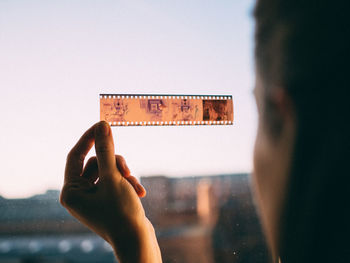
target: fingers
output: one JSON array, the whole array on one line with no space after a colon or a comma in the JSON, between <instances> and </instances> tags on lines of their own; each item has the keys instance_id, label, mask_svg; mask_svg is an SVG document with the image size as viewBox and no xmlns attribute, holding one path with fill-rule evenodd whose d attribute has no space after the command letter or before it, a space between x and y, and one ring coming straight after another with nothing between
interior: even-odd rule
<instances>
[{"instance_id":1,"label":"fingers","mask_svg":"<svg viewBox=\"0 0 350 263\"><path fill-rule=\"evenodd\" d=\"M83 177L87 179L91 184L94 184L98 178L99 177L98 173L98 169L97 158L95 157L91 157L86 164L83 171L82 176Z\"/></svg>"},{"instance_id":2,"label":"fingers","mask_svg":"<svg viewBox=\"0 0 350 263\"><path fill-rule=\"evenodd\" d=\"M86 131L69 153L67 159L65 173L65 183L69 182L73 182L80 178L81 175L87 179L89 183L94 183L98 179L103 179L104 176L119 175L119 176L123 175L133 187L137 193L139 197L143 197L146 195L146 191L142 185L138 183L137 179L130 175L130 171L123 157L119 155L114 155L114 146L112 134L110 127L107 123L102 121L96 124ZM87 154L92 147L95 142L96 156L89 159L83 171L84 160Z\"/></svg>"},{"instance_id":3,"label":"fingers","mask_svg":"<svg viewBox=\"0 0 350 263\"><path fill-rule=\"evenodd\" d=\"M82 176L87 179L91 183L95 183L99 176L98 169L97 157L91 157L86 164L83 171ZM126 164L125 159L120 155L115 155L115 159L117 167L119 171L122 175L125 178L130 176L130 171L127 165Z\"/></svg>"},{"instance_id":4,"label":"fingers","mask_svg":"<svg viewBox=\"0 0 350 263\"><path fill-rule=\"evenodd\" d=\"M126 163L124 158L120 155L115 155L116 164L118 169L123 177L132 185L135 191L138 195L139 197L143 197L146 195L146 191L144 188L138 181L135 177L131 175L130 171ZM91 157L86 164L83 171L82 176L87 179L89 183L94 184L98 178L99 177L97 159L96 157Z\"/></svg>"},{"instance_id":5,"label":"fingers","mask_svg":"<svg viewBox=\"0 0 350 263\"><path fill-rule=\"evenodd\" d=\"M120 171L122 175L126 178L130 176L130 171L123 156L119 155L114 156L116 157L116 162L118 170Z\"/></svg>"},{"instance_id":6,"label":"fingers","mask_svg":"<svg viewBox=\"0 0 350 263\"><path fill-rule=\"evenodd\" d=\"M120 155L116 155L116 161L118 170L119 170L124 178L132 185L139 197L143 198L142 197L146 196L146 191L145 189L138 181L134 176L132 176L124 158Z\"/></svg>"},{"instance_id":7,"label":"fingers","mask_svg":"<svg viewBox=\"0 0 350 263\"><path fill-rule=\"evenodd\" d=\"M94 144L94 135L95 125L86 131L73 148L72 148L67 157L65 172L65 183L66 183L75 179L79 178L82 172L85 157Z\"/></svg>"},{"instance_id":8,"label":"fingers","mask_svg":"<svg viewBox=\"0 0 350 263\"><path fill-rule=\"evenodd\" d=\"M97 159L99 173L102 180L104 176L109 176L114 174L118 174L116 164L114 152L114 146L112 134L110 127L106 122L102 121L95 126L95 147Z\"/></svg>"},{"instance_id":9,"label":"fingers","mask_svg":"<svg viewBox=\"0 0 350 263\"><path fill-rule=\"evenodd\" d=\"M146 191L144 187L142 186L134 176L130 176L125 179L132 185L136 192L138 196L142 198L142 197L146 196Z\"/></svg>"}]
</instances>

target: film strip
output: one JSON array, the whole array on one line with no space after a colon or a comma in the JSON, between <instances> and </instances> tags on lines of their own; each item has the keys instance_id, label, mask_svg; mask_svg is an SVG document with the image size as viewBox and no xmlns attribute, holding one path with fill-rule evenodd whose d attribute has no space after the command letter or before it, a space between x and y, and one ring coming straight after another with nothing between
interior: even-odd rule
<instances>
[{"instance_id":1,"label":"film strip","mask_svg":"<svg viewBox=\"0 0 350 263\"><path fill-rule=\"evenodd\" d=\"M193 125L232 125L234 117L233 110L233 100L231 95L171 95L127 94L100 94L100 119L106 121L112 126L170 126Z\"/></svg>"}]
</instances>

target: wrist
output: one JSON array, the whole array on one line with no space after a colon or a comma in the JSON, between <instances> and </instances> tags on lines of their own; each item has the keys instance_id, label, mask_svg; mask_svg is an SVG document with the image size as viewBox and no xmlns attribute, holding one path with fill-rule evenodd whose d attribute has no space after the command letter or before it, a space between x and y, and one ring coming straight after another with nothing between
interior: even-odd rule
<instances>
[{"instance_id":1,"label":"wrist","mask_svg":"<svg viewBox=\"0 0 350 263\"><path fill-rule=\"evenodd\" d=\"M130 227L130 221L127 228L124 228L122 232L118 231L118 235L112 236L109 240L114 250L116 255L121 263L136 262L144 262L142 263L152 262L153 263L162 262L159 248L154 229L152 225L148 219L145 217L138 221L134 223L132 227Z\"/></svg>"}]
</instances>

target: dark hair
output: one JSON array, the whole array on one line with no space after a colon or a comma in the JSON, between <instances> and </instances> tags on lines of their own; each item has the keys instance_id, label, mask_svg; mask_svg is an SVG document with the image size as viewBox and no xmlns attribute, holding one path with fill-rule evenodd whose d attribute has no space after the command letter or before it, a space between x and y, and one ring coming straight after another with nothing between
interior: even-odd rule
<instances>
[{"instance_id":1,"label":"dark hair","mask_svg":"<svg viewBox=\"0 0 350 263\"><path fill-rule=\"evenodd\" d=\"M255 52L257 68L263 83L267 102L276 87L285 89L295 106L297 127L292 164L285 207L280 220L280 237L278 250L282 263L301 262L350 262L350 197L350 175L348 162L350 157L350 136L349 123L350 109L349 94L350 66L349 1L325 0L258 0L255 9L256 26L255 39L256 43ZM267 122L272 128L280 124L268 116L273 112L267 111L266 116Z\"/></svg>"}]
</instances>

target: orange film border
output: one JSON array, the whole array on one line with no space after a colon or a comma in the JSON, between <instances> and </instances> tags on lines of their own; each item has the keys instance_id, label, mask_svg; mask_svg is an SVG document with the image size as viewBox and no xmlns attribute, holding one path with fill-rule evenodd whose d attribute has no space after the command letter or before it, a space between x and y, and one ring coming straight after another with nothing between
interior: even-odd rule
<instances>
[{"instance_id":1,"label":"orange film border","mask_svg":"<svg viewBox=\"0 0 350 263\"><path fill-rule=\"evenodd\" d=\"M232 125L234 117L233 106L233 100L231 95L171 95L127 94L100 94L100 120L104 120L112 126L160 126L203 125Z\"/></svg>"}]
</instances>

